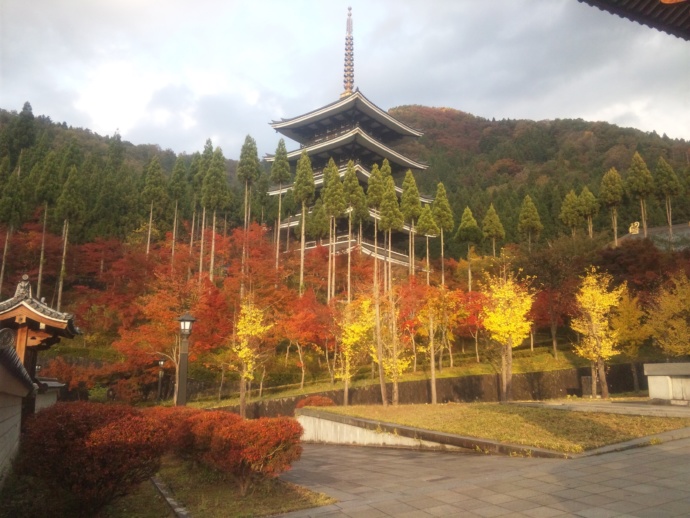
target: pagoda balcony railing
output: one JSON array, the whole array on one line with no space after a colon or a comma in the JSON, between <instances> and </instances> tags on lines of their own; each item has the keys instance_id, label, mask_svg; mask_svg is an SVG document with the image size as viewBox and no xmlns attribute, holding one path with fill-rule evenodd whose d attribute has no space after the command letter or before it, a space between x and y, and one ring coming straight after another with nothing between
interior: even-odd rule
<instances>
[{"instance_id":1,"label":"pagoda balcony railing","mask_svg":"<svg viewBox=\"0 0 690 518\"><path fill-rule=\"evenodd\" d=\"M371 172L361 164L360 160L353 160L356 170L367 183L371 175ZM281 187L275 186L270 189L267 194L270 196L276 196L279 194L284 194L291 190L294 184L289 184ZM349 159L342 159L337 162L339 169L339 176L343 178L347 170ZM323 170L314 171L314 183L317 188L323 185ZM429 204L433 203L434 197L420 193L420 200L422 203ZM402 195L402 187L395 186L396 193L400 198Z\"/></svg>"}]
</instances>

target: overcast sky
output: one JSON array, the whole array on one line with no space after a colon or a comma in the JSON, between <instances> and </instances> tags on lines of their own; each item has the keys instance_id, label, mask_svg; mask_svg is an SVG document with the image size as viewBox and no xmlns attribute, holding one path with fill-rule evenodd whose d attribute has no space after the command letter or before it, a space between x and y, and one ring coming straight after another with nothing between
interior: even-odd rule
<instances>
[{"instance_id":1,"label":"overcast sky","mask_svg":"<svg viewBox=\"0 0 690 518\"><path fill-rule=\"evenodd\" d=\"M272 120L296 116L338 99L341 92L347 7L353 6L355 65L355 86L382 109L409 104L455 108L484 118L570 119L601 120L690 140L690 43L604 12L574 0L223 0L0 0L0 108L19 111L28 100L35 114L109 136L117 131L133 144L154 143L179 153L201 151L207 137L223 149L226 158L237 158L246 134L255 137L261 155L274 152L280 136L268 126Z\"/></svg>"}]
</instances>

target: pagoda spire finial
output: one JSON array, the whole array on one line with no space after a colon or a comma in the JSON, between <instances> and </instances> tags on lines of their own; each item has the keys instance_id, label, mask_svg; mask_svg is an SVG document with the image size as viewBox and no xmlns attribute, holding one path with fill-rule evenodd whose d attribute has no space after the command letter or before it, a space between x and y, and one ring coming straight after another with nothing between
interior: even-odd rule
<instances>
[{"instance_id":1,"label":"pagoda spire finial","mask_svg":"<svg viewBox=\"0 0 690 518\"><path fill-rule=\"evenodd\" d=\"M344 70L344 78L343 83L344 87L344 91L341 95L341 98L352 94L354 85L354 60L353 41L352 8L348 6L348 15L346 29L345 49Z\"/></svg>"}]
</instances>

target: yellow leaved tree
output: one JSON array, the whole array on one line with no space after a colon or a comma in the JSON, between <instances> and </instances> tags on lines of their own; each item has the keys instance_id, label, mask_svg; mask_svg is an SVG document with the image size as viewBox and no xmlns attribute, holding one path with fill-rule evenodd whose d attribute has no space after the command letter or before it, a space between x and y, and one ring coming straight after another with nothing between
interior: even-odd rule
<instances>
[{"instance_id":1,"label":"yellow leaved tree","mask_svg":"<svg viewBox=\"0 0 690 518\"><path fill-rule=\"evenodd\" d=\"M371 299L363 298L350 303L345 307L342 320L339 325L341 333L340 342L340 350L341 364L336 376L344 381L343 405L347 407L349 400L349 387L353 374L353 367L358 364L359 358L371 348L375 348L373 335L374 321L374 314Z\"/></svg>"},{"instance_id":2,"label":"yellow leaved tree","mask_svg":"<svg viewBox=\"0 0 690 518\"><path fill-rule=\"evenodd\" d=\"M512 399L512 349L519 346L529 335L532 323L528 316L532 306L534 296L527 284L516 279L512 273L508 273L504 270L499 276L489 276L486 286L487 303L483 310L483 324L491 339L500 345L501 351L501 401L508 401Z\"/></svg>"},{"instance_id":3,"label":"yellow leaved tree","mask_svg":"<svg viewBox=\"0 0 690 518\"><path fill-rule=\"evenodd\" d=\"M605 361L619 353L617 349L619 333L612 324L612 320L620 303L621 299L626 288L625 284L614 288L612 276L592 267L581 280L580 288L576 295L576 303L579 314L571 320L571 328L582 335L580 343L575 345L575 352L580 356L592 362L592 395L596 394L596 377L598 373L603 398L608 398L608 391L605 368Z\"/></svg>"},{"instance_id":4,"label":"yellow leaved tree","mask_svg":"<svg viewBox=\"0 0 690 518\"><path fill-rule=\"evenodd\" d=\"M674 356L681 356L690 354L690 298L690 281L685 273L677 273L671 277L659 291L656 296L650 309L648 322L656 345L660 347L664 353Z\"/></svg>"},{"instance_id":5,"label":"yellow leaved tree","mask_svg":"<svg viewBox=\"0 0 690 518\"><path fill-rule=\"evenodd\" d=\"M264 312L249 300L249 298L242 302L236 329L236 339L233 344L232 348L240 364L240 416L246 417L247 384L253 379L253 374L260 351L261 345L261 339L264 335L274 324L264 324Z\"/></svg>"}]
</instances>

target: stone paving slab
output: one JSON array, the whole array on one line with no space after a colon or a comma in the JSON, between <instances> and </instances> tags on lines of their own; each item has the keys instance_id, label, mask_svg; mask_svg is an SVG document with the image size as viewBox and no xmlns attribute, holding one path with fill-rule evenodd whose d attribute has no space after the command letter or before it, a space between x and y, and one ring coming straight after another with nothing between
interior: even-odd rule
<instances>
[{"instance_id":1,"label":"stone paving slab","mask_svg":"<svg viewBox=\"0 0 690 518\"><path fill-rule=\"evenodd\" d=\"M690 438L655 445L572 459L518 458L469 453L451 453L319 444L306 444L301 460L281 479L339 498L339 502L326 507L289 513L283 516L291 518L324 517L347 517L512 516L544 517L559 516L608 517L658 517L690 516Z\"/></svg>"}]
</instances>

